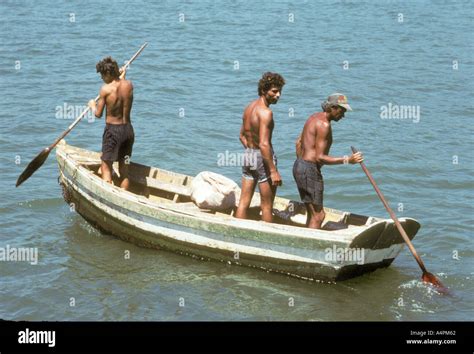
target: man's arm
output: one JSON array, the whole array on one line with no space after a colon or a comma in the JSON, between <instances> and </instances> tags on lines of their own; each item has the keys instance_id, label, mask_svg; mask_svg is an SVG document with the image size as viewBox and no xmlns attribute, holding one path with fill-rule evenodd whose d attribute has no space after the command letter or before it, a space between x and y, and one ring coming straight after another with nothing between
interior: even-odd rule
<instances>
[{"instance_id":1,"label":"man's arm","mask_svg":"<svg viewBox=\"0 0 474 354\"><path fill-rule=\"evenodd\" d=\"M104 85L100 90L99 95L99 99L97 105L95 101L96 100L90 100L88 104L92 112L95 116L97 118L101 118L105 106L105 102L106 92Z\"/></svg>"},{"instance_id":2,"label":"man's arm","mask_svg":"<svg viewBox=\"0 0 474 354\"><path fill-rule=\"evenodd\" d=\"M302 158L304 151L304 146L303 135L303 131L298 137L296 141L295 142L296 154L297 158Z\"/></svg>"},{"instance_id":3,"label":"man's arm","mask_svg":"<svg viewBox=\"0 0 474 354\"><path fill-rule=\"evenodd\" d=\"M312 130L316 131L316 134L311 134L314 142L314 136L316 135L316 140L315 145L316 149L317 161L320 164L332 165L339 164L349 163L353 164L358 163L364 161L360 152L353 154L349 157L332 157L325 154L328 142L328 135L330 131L330 128L328 124L317 122L312 128ZM308 143L312 143L309 140Z\"/></svg>"},{"instance_id":4,"label":"man's arm","mask_svg":"<svg viewBox=\"0 0 474 354\"><path fill-rule=\"evenodd\" d=\"M259 135L259 146L262 156L264 163L268 168L271 174L271 178L273 185L281 185L281 177L274 163L271 148L271 144L270 137L272 132L271 127L273 120L273 114L271 110L265 110L260 114Z\"/></svg>"},{"instance_id":5,"label":"man's arm","mask_svg":"<svg viewBox=\"0 0 474 354\"><path fill-rule=\"evenodd\" d=\"M244 122L242 122L242 125L240 131L240 136L239 138L242 144L246 149L248 145L246 136L245 135Z\"/></svg>"},{"instance_id":6,"label":"man's arm","mask_svg":"<svg viewBox=\"0 0 474 354\"><path fill-rule=\"evenodd\" d=\"M100 96L98 101L97 108L95 114L96 118L101 118L105 107L106 90L104 86L103 86L100 91L99 96Z\"/></svg>"}]
</instances>

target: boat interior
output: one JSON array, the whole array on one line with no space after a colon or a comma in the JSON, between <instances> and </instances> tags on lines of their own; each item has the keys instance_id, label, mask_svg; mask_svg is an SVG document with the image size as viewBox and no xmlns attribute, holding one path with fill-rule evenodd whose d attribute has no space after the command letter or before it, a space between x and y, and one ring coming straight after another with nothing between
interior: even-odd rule
<instances>
[{"instance_id":1,"label":"boat interior","mask_svg":"<svg viewBox=\"0 0 474 354\"><path fill-rule=\"evenodd\" d=\"M129 192L143 196L154 202L163 203L175 203L190 211L195 211L218 215L233 215L235 211L235 207L224 211L217 211L199 208L191 199L191 195L190 186L193 177L135 163L131 163L129 171L130 185ZM306 209L303 203L279 197L276 197L273 210L275 223L301 227L305 227L306 219ZM325 207L326 217L322 228L326 230L338 230L347 228L353 226L359 226L368 225L376 221L375 218L341 211ZM260 220L259 193L255 192L248 214L249 219L256 220ZM89 164L82 165L99 177L101 176L100 163ZM118 168L118 164L115 163L113 177L114 185L120 185L120 176Z\"/></svg>"},{"instance_id":2,"label":"boat interior","mask_svg":"<svg viewBox=\"0 0 474 354\"><path fill-rule=\"evenodd\" d=\"M192 200L190 187L193 177L136 163L131 162L129 168L130 187L129 192L143 196L154 202L179 204L180 209L195 213L202 213L213 214L217 216L233 216L236 207L221 211L217 211L199 208ZM274 203L273 215L275 223L300 227L306 227L306 208L303 203L276 196ZM326 216L322 228L329 231L369 225L380 220L375 218L337 210L325 207ZM99 153L86 150L67 145L67 154L89 171L100 178L101 174ZM260 198L259 193L255 192L248 214L248 218L254 220L260 220L261 213L259 204ZM113 177L114 185L119 186L121 180L117 162L112 165L114 170Z\"/></svg>"}]
</instances>

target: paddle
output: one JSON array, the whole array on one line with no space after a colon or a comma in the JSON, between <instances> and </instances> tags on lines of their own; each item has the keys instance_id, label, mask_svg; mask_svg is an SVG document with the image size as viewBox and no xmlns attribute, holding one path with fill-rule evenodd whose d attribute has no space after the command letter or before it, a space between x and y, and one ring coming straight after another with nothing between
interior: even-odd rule
<instances>
[{"instance_id":1,"label":"paddle","mask_svg":"<svg viewBox=\"0 0 474 354\"><path fill-rule=\"evenodd\" d=\"M48 157L53 148L74 128L89 111L91 107L87 107L65 131L48 147L44 149L30 162L22 173L18 178L16 184L16 188L20 185L31 176L34 172L40 168ZM122 79L124 76L126 71L130 65L143 50L148 45L146 41L135 54L126 63L120 70ZM100 95L95 98L95 102L98 102Z\"/></svg>"},{"instance_id":2,"label":"paddle","mask_svg":"<svg viewBox=\"0 0 474 354\"><path fill-rule=\"evenodd\" d=\"M436 276L429 272L427 270L423 262L417 253L414 247L402 226L397 217L393 211L390 207L387 202L372 176L363 162L360 163L360 164L386 209L390 215L396 226L399 232L407 244L409 249L413 255L417 262L423 272L422 276L422 280L435 286L440 292L444 293L448 293L448 289L444 286ZM357 153L358 152L355 148L351 146L353 153Z\"/></svg>"}]
</instances>

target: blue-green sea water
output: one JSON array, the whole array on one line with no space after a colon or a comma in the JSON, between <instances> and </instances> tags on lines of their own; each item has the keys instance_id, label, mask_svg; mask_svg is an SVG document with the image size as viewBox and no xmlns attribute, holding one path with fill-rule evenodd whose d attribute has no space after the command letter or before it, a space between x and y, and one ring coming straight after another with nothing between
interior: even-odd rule
<instances>
[{"instance_id":1,"label":"blue-green sea water","mask_svg":"<svg viewBox=\"0 0 474 354\"><path fill-rule=\"evenodd\" d=\"M310 320L455 321L472 320L474 310L473 209L474 4L467 1L235 1L25 1L0 0L0 143L0 247L38 247L39 264L0 261L0 318L18 320ZM95 71L96 62L109 54L123 64L146 40L150 43L126 75L135 85L132 119L136 136L133 161L193 175L205 170L221 173L240 183L240 167L218 166L218 154L243 150L238 139L243 109L257 94L257 82L264 71L276 71L287 79L280 102L273 107L275 126L273 142L284 184L278 191L279 196L299 199L291 171L295 156L294 142L308 116L319 109L321 101L332 92L343 92L354 110L333 126L334 141L331 153L336 156L348 155L352 144L363 151L366 164L399 217L413 217L423 225L413 243L427 266L455 295L446 298L420 282L421 271L406 248L389 268L336 284L313 283L253 269L197 260L166 252L139 248L97 231L64 203L57 181L58 171L54 155L23 185L15 190L15 180L33 157L64 131L76 115L61 114L63 107L81 107L97 94L102 81ZM389 217L359 165L324 167L326 206L367 215ZM68 144L99 151L104 121L84 121L67 138ZM392 108L414 110L401 119ZM131 259L124 259L124 250L130 250Z\"/></svg>"}]
</instances>

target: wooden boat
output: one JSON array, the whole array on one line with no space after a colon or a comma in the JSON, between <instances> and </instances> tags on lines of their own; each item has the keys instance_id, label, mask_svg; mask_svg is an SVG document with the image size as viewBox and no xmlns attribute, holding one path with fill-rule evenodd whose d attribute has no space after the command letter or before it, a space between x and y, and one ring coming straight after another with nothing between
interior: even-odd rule
<instances>
[{"instance_id":1,"label":"wooden boat","mask_svg":"<svg viewBox=\"0 0 474 354\"><path fill-rule=\"evenodd\" d=\"M56 154L65 201L73 203L75 210L93 225L110 234L141 246L168 250L204 259L209 259L258 268L313 280L334 281L348 279L376 269L389 266L404 247L404 243L392 220L365 216L326 208L326 219L321 230L305 229L306 212L303 204L276 196L274 208L276 223L259 222L258 192L252 202L249 221L232 217L232 211L218 212L198 208L190 199L190 184L193 177L135 163L130 164L130 190L126 191L103 181L100 176L100 154L69 145L63 140L57 147ZM399 219L410 238L414 237L420 226L416 220L409 218ZM118 176L118 166L114 165L114 171Z\"/></svg>"}]
</instances>

